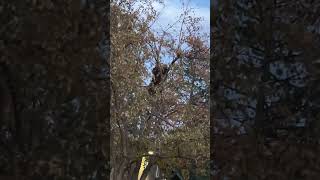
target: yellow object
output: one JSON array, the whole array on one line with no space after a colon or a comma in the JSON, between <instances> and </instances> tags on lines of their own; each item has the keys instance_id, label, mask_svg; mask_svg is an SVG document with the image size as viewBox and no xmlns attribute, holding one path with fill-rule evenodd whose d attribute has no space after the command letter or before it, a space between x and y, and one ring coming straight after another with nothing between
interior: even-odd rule
<instances>
[{"instance_id":1,"label":"yellow object","mask_svg":"<svg viewBox=\"0 0 320 180\"><path fill-rule=\"evenodd\" d=\"M149 162L149 158L145 156L143 156L142 159L140 169L139 168L138 180L140 180L141 177ZM154 153L153 151L149 151L148 153L149 155L153 155Z\"/></svg>"},{"instance_id":2,"label":"yellow object","mask_svg":"<svg viewBox=\"0 0 320 180\"><path fill-rule=\"evenodd\" d=\"M140 180L141 177L148 164L148 159L146 157L142 157L141 167L140 165L140 167L138 176L138 180Z\"/></svg>"}]
</instances>

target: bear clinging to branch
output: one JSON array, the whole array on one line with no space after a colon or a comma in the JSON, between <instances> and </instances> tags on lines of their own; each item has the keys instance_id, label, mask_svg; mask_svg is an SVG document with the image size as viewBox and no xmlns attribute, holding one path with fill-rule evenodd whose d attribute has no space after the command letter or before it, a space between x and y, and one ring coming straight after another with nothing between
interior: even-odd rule
<instances>
[{"instance_id":1,"label":"bear clinging to branch","mask_svg":"<svg viewBox=\"0 0 320 180\"><path fill-rule=\"evenodd\" d=\"M157 85L161 83L164 79L164 78L168 72L169 69L167 65L165 64L158 64L158 65L154 67L152 71L153 75L153 78L151 83L153 83L153 85Z\"/></svg>"},{"instance_id":2,"label":"bear clinging to branch","mask_svg":"<svg viewBox=\"0 0 320 180\"><path fill-rule=\"evenodd\" d=\"M159 85L163 80L164 82L166 78L168 73L171 68L172 65L180 58L182 53L180 51L176 53L176 56L170 64L170 65L160 63L159 61L156 61L156 64L152 71L153 75L152 80L149 86L149 88L148 90L150 94L154 94L155 92L154 87Z\"/></svg>"}]
</instances>

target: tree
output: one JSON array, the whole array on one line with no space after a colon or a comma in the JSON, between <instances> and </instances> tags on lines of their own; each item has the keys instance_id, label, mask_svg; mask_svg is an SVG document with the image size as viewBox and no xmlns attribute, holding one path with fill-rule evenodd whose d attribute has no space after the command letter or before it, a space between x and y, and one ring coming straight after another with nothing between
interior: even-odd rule
<instances>
[{"instance_id":1,"label":"tree","mask_svg":"<svg viewBox=\"0 0 320 180\"><path fill-rule=\"evenodd\" d=\"M208 94L207 90L209 77L208 76L209 51L206 41L208 37L199 35L199 19L188 15L192 12L187 8L185 14L181 15L179 22L165 29L154 29L150 26L157 20L158 13L154 8L151 1L131 1L126 3L122 1L113 1L112 6L111 44L112 80L112 119L111 124L112 128L112 164L114 175L119 175L113 179L125 179L130 176L129 171L131 164L138 163L141 158L147 151L159 149L160 153L158 160L159 167L167 173L172 166L183 167L186 175L189 163L189 158L197 159L197 168L203 169L205 161L209 159L208 154L209 124L208 115ZM151 70L158 65L167 65L167 72L160 82L153 86L154 94L148 94L149 83L148 78L152 77ZM178 25L180 31L176 39L172 27ZM185 97L185 93L189 94L193 92L192 99ZM145 65L152 64L150 68ZM189 79L194 79L193 84ZM193 68L192 72L187 68Z\"/></svg>"}]
</instances>

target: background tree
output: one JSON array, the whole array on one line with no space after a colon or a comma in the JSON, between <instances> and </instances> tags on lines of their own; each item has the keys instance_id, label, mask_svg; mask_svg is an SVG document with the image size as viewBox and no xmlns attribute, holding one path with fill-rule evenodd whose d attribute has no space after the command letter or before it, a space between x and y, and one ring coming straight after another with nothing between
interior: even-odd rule
<instances>
[{"instance_id":1,"label":"background tree","mask_svg":"<svg viewBox=\"0 0 320 180\"><path fill-rule=\"evenodd\" d=\"M7 112L9 122L0 122L0 175L13 177L19 179L108 179L109 141L109 115L110 102L108 55L108 32L107 5L101 1L81 1L77 0L65 1L5 1L0 1L0 20L2 25L0 30L1 102L1 117Z\"/></svg>"},{"instance_id":2,"label":"background tree","mask_svg":"<svg viewBox=\"0 0 320 180\"><path fill-rule=\"evenodd\" d=\"M313 166L305 165L306 160L313 157L315 151L311 147L317 147L318 137L315 133L314 126L318 120L316 113L317 106L313 94L318 91L312 87L316 85L311 81L316 78L314 71L315 67L312 62L318 58L319 54L316 50L319 45L319 34L316 28L318 21L316 13L318 6L318 2L302 1L298 3L287 1L260 2L253 0L231 1L218 2L219 10L214 17L213 36L215 40L213 47L213 65L214 69L212 101L213 105L214 137L213 150L214 154L215 170L221 170L215 175L221 178L226 176L232 179L247 178L269 179L296 178L303 177L307 179L315 178L317 174ZM297 157L294 163L285 157ZM303 156L307 152L311 156ZM307 11L306 7L311 7Z\"/></svg>"}]
</instances>

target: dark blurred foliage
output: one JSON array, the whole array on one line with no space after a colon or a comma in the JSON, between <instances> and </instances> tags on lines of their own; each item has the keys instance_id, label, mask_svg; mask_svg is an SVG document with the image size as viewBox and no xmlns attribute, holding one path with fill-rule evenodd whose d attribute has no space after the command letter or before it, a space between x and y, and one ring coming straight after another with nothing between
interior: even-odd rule
<instances>
[{"instance_id":1,"label":"dark blurred foliage","mask_svg":"<svg viewBox=\"0 0 320 180\"><path fill-rule=\"evenodd\" d=\"M320 2L307 0L299 1L276 0L272 1L242 0L228 0L226 1L217 1L212 18L211 97L211 152L213 163L211 167L214 179L315 179L319 177L320 161L317 155L319 148L319 119L319 71L318 62L320 55L319 47L320 23L319 13Z\"/></svg>"},{"instance_id":2,"label":"dark blurred foliage","mask_svg":"<svg viewBox=\"0 0 320 180\"><path fill-rule=\"evenodd\" d=\"M33 0L20 1L14 0L1 0L0 5L0 62L1 66L0 89L1 104L0 135L0 179L14 177L21 179L108 179L109 137L110 98L108 68L108 29L108 4L102 1L58 0L54 1L48 0L41 1Z\"/></svg>"}]
</instances>

